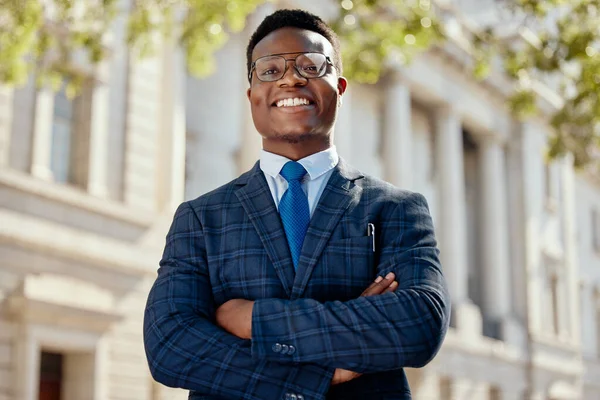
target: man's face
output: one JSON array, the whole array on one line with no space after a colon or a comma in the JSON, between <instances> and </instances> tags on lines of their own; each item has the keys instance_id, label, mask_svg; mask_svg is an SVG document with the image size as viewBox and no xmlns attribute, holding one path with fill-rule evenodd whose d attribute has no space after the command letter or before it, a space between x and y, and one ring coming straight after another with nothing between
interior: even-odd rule
<instances>
[{"instance_id":1,"label":"man's face","mask_svg":"<svg viewBox=\"0 0 600 400\"><path fill-rule=\"evenodd\" d=\"M337 114L338 99L346 89L346 80L338 76L334 66L328 65L324 77L307 79L301 76L295 69L292 61L286 61L287 70L281 79L271 82L264 82L258 79L255 71L252 75L251 85L247 92L255 126L264 139L295 143L306 140L317 139L329 140ZM332 45L326 38L315 32L296 28L282 28L271 33L261 40L255 47L252 54L252 61L265 56L288 53L282 56L289 60L293 60L299 53L312 52L321 53L333 60L334 54ZM283 106L281 100L295 98L306 99L310 103L294 106Z\"/></svg>"}]
</instances>

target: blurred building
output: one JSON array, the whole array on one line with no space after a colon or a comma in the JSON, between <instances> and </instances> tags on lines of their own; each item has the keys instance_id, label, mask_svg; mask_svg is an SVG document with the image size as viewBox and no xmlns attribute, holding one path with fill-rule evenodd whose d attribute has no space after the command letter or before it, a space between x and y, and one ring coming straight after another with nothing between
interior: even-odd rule
<instances>
[{"instance_id":1,"label":"blurred building","mask_svg":"<svg viewBox=\"0 0 600 400\"><path fill-rule=\"evenodd\" d=\"M4 87L0 92L0 400L46 400L155 399L159 389L150 378L143 348L141 322L148 291L154 278L174 208L182 201L184 184L185 124L182 91L185 73L173 51L165 46L155 58L140 62L130 55L124 44L125 19L120 17L106 41L112 57L96 68L77 61L72 65L88 77L80 96L70 100L63 91L37 90L32 76L27 86L13 89Z\"/></svg>"},{"instance_id":2,"label":"blurred building","mask_svg":"<svg viewBox=\"0 0 600 400\"><path fill-rule=\"evenodd\" d=\"M251 120L246 94L245 45L254 27L276 7L301 6L326 17L337 8L318 1L282 1L259 8L242 34L234 35L217 55L218 69L211 77L201 80L186 76L181 52L165 45L158 56L140 63L123 47L124 21L119 19L107 43L113 53L110 60L94 69L78 64L90 77L81 95L74 99L29 85L16 89L0 89L0 400L140 400L185 399L188 394L152 383L143 352L141 322L146 294L152 282L174 208L184 199L192 199L238 176L256 161L261 144ZM455 40L427 52L408 65L395 64L377 85L349 84L334 136L339 154L358 169L427 196L453 301L452 327L437 358L426 368L408 371L415 400L552 400L600 399L600 177L575 173L567 158L546 164L543 153L550 128L541 118L517 123L503 106L511 85L499 74L479 83L468 72L469 55L458 39L469 16L493 20L488 0L443 2L445 18L456 27ZM548 113L553 109L550 98L542 105Z\"/></svg>"}]
</instances>

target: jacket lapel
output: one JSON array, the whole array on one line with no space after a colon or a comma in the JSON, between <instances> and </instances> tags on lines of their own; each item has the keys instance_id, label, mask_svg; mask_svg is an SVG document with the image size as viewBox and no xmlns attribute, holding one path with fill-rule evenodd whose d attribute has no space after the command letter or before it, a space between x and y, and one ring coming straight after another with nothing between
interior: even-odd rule
<instances>
[{"instance_id":1,"label":"jacket lapel","mask_svg":"<svg viewBox=\"0 0 600 400\"><path fill-rule=\"evenodd\" d=\"M357 203L360 199L362 188L353 183L364 176L359 172L351 168L341 159L335 168L322 194L311 220L305 237L293 286L292 299L299 298L305 290L312 272L318 261L330 237L342 216L350 204Z\"/></svg>"},{"instance_id":2,"label":"jacket lapel","mask_svg":"<svg viewBox=\"0 0 600 400\"><path fill-rule=\"evenodd\" d=\"M253 169L239 177L235 184L242 187L235 192L260 238L266 251L287 294L291 295L294 278L294 267L283 227L266 180L257 161Z\"/></svg>"}]
</instances>

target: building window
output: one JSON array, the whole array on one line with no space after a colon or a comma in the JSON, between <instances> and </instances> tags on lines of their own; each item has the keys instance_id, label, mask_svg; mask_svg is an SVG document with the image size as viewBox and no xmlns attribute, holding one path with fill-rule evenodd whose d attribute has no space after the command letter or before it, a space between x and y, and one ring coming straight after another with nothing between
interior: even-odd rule
<instances>
[{"instance_id":1,"label":"building window","mask_svg":"<svg viewBox=\"0 0 600 400\"><path fill-rule=\"evenodd\" d=\"M43 351L41 354L39 380L39 400L61 400L61 396L63 380L63 355L58 353L52 353Z\"/></svg>"},{"instance_id":2,"label":"building window","mask_svg":"<svg viewBox=\"0 0 600 400\"><path fill-rule=\"evenodd\" d=\"M600 211L597 209L593 209L591 217L591 227L592 247L595 251L600 253Z\"/></svg>"},{"instance_id":3,"label":"building window","mask_svg":"<svg viewBox=\"0 0 600 400\"><path fill-rule=\"evenodd\" d=\"M87 183L89 156L89 138L91 114L91 89L88 85L84 84L79 94L72 99L67 96L64 85L55 95L53 111L51 157L50 166L55 182L75 185L83 188L87 187Z\"/></svg>"}]
</instances>

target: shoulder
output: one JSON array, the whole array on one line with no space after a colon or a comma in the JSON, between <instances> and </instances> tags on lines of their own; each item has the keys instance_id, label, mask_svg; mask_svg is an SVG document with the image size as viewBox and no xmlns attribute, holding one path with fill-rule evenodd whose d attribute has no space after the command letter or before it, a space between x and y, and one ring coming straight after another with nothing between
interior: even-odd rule
<instances>
[{"instance_id":1,"label":"shoulder","mask_svg":"<svg viewBox=\"0 0 600 400\"><path fill-rule=\"evenodd\" d=\"M356 181L356 184L362 187L364 195L371 199L388 204L390 206L397 206L403 204L419 204L427 206L427 202L424 196L420 193L400 188L389 183L379 178L374 177L367 174L363 174L363 178Z\"/></svg>"},{"instance_id":2,"label":"shoulder","mask_svg":"<svg viewBox=\"0 0 600 400\"><path fill-rule=\"evenodd\" d=\"M433 230L433 223L429 207L425 197L420 193L400 188L378 178L366 175L356 184L362 186L362 197L366 206L371 210L375 210L379 217L383 227L390 229L398 229L406 231L409 228L413 229L417 228L423 230Z\"/></svg>"},{"instance_id":3,"label":"shoulder","mask_svg":"<svg viewBox=\"0 0 600 400\"><path fill-rule=\"evenodd\" d=\"M239 202L235 193L240 187L244 185L253 174L260 173L260 170L257 163L255 167L227 183L219 187L201 195L194 199L186 202L194 211L205 211L213 209L221 209L230 204Z\"/></svg>"},{"instance_id":4,"label":"shoulder","mask_svg":"<svg viewBox=\"0 0 600 400\"><path fill-rule=\"evenodd\" d=\"M215 189L201 195L194 199L188 201L187 203L193 208L210 206L211 205L221 204L225 201L231 197L237 187L236 183L237 179L235 179Z\"/></svg>"},{"instance_id":5,"label":"shoulder","mask_svg":"<svg viewBox=\"0 0 600 400\"><path fill-rule=\"evenodd\" d=\"M347 161L340 157L339 163L336 167L342 177L353 182L356 185L362 188L363 194L375 199L388 202L399 202L408 199L422 197L423 196L415 192L403 189L396 186L379 178L366 174L350 165Z\"/></svg>"}]
</instances>

